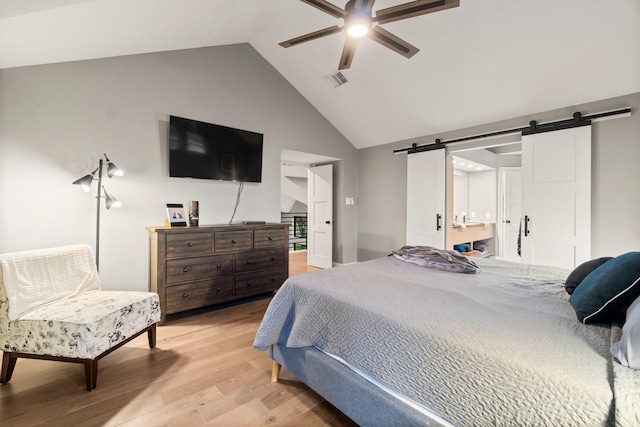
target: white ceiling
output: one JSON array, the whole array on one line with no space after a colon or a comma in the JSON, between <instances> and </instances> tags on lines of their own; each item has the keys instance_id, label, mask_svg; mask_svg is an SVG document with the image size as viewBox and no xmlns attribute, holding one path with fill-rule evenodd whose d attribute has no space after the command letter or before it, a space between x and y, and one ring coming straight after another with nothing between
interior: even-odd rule
<instances>
[{"instance_id":1,"label":"white ceiling","mask_svg":"<svg viewBox=\"0 0 640 427\"><path fill-rule=\"evenodd\" d=\"M387 24L383 27L421 50L409 60L366 38L361 41L350 69L342 71L349 83L334 89L324 78L336 70L345 36L341 33L286 49L277 45L282 41L342 22L302 2L291 0L0 0L0 68L12 67L218 45L249 43L358 149L579 104L640 91L640 1L636 0L461 0L460 7ZM374 10L403 3L407 0L377 0Z\"/></svg>"}]
</instances>

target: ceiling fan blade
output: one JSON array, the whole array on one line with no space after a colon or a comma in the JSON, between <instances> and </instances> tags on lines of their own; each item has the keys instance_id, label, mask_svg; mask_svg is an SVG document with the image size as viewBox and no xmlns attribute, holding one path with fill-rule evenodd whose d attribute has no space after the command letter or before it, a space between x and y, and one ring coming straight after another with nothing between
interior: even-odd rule
<instances>
[{"instance_id":1,"label":"ceiling fan blade","mask_svg":"<svg viewBox=\"0 0 640 427\"><path fill-rule=\"evenodd\" d=\"M290 47L309 41L340 32L342 32L343 28L336 25L331 27L320 30L304 35L279 43L279 45L286 48Z\"/></svg>"},{"instance_id":2,"label":"ceiling fan blade","mask_svg":"<svg viewBox=\"0 0 640 427\"><path fill-rule=\"evenodd\" d=\"M340 8L325 0L299 0L304 3L308 4L324 12L337 18L344 18L347 16L347 12L343 9Z\"/></svg>"},{"instance_id":3,"label":"ceiling fan blade","mask_svg":"<svg viewBox=\"0 0 640 427\"><path fill-rule=\"evenodd\" d=\"M376 11L376 16L372 18L372 22L376 22L379 24L383 24L409 18L425 14L452 8L459 6L460 0L418 0L396 6Z\"/></svg>"},{"instance_id":4,"label":"ceiling fan blade","mask_svg":"<svg viewBox=\"0 0 640 427\"><path fill-rule=\"evenodd\" d=\"M355 54L356 48L360 39L355 37L346 37L346 40L343 49L338 70L341 70L350 68L351 63Z\"/></svg>"},{"instance_id":5,"label":"ceiling fan blade","mask_svg":"<svg viewBox=\"0 0 640 427\"><path fill-rule=\"evenodd\" d=\"M419 49L379 26L375 26L368 34L371 39L396 52L405 57L410 58L417 53Z\"/></svg>"}]
</instances>

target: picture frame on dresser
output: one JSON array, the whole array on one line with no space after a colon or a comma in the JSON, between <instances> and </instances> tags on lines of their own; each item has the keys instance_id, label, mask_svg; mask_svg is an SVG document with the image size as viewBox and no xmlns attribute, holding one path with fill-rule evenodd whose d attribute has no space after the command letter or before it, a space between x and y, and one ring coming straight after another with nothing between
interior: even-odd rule
<instances>
[{"instance_id":1,"label":"picture frame on dresser","mask_svg":"<svg viewBox=\"0 0 640 427\"><path fill-rule=\"evenodd\" d=\"M183 227L187 225L187 222L184 209L183 204L173 203L167 203L166 205L167 217L169 221L170 226L174 227L179 226Z\"/></svg>"}]
</instances>

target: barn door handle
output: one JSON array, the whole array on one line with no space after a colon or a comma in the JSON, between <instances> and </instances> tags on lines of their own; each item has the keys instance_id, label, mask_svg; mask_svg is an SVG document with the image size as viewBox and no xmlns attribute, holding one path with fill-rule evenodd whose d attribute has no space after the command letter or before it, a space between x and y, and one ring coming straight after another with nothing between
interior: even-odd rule
<instances>
[{"instance_id":1,"label":"barn door handle","mask_svg":"<svg viewBox=\"0 0 640 427\"><path fill-rule=\"evenodd\" d=\"M524 236L528 236L530 232L528 226L530 219L527 215L525 215L524 220Z\"/></svg>"},{"instance_id":2,"label":"barn door handle","mask_svg":"<svg viewBox=\"0 0 640 427\"><path fill-rule=\"evenodd\" d=\"M441 230L442 227L441 224L442 215L441 214L437 214L436 217L436 229L437 231Z\"/></svg>"}]
</instances>

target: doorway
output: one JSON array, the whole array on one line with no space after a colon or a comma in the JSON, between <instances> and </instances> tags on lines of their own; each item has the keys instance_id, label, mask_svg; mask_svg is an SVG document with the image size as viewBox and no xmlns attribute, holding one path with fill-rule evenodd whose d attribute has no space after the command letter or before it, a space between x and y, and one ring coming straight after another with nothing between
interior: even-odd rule
<instances>
[{"instance_id":1,"label":"doorway","mask_svg":"<svg viewBox=\"0 0 640 427\"><path fill-rule=\"evenodd\" d=\"M476 143L470 146L466 144L454 145L447 147L450 159L450 172L448 176L451 181L449 185L449 197L447 218L451 225L447 229L451 232L460 229L450 228L455 224L476 227L480 224L488 225L493 231L493 237L487 241L488 253L493 254L498 258L505 258L505 250L512 248L505 246L505 239L511 239L505 233L503 226L504 217L503 208L505 201L505 197L502 192L502 176L499 171L508 168L520 169L521 163L521 141L494 143L488 141L481 145ZM511 220L511 224L515 229L516 242L512 246L517 252L517 227L519 219L519 212L514 211L512 216L518 220ZM513 256L513 261L520 261Z\"/></svg>"},{"instance_id":2,"label":"doorway","mask_svg":"<svg viewBox=\"0 0 640 427\"><path fill-rule=\"evenodd\" d=\"M313 225L309 223L310 217L310 198L309 172L311 168L317 165L329 165L341 159L291 150L281 150L281 222L290 224L289 231L289 247L290 259L295 258L297 264L313 265L322 268L331 268L333 258L333 248L332 239L327 242L326 237L333 237L333 218L323 218L322 222L330 221L330 230L322 230L325 238L320 240L325 244L319 246L315 244L313 248L314 256L309 256L309 246L313 239L310 233L315 232ZM324 194L329 190L328 199L333 201L333 188L332 183L328 189L323 190ZM331 216L334 210L329 207Z\"/></svg>"},{"instance_id":3,"label":"doorway","mask_svg":"<svg viewBox=\"0 0 640 427\"><path fill-rule=\"evenodd\" d=\"M520 167L511 167L507 168L500 168L499 185L499 225L498 232L501 237L499 253L501 259L513 262L521 262L520 229L522 206L522 179Z\"/></svg>"}]
</instances>

